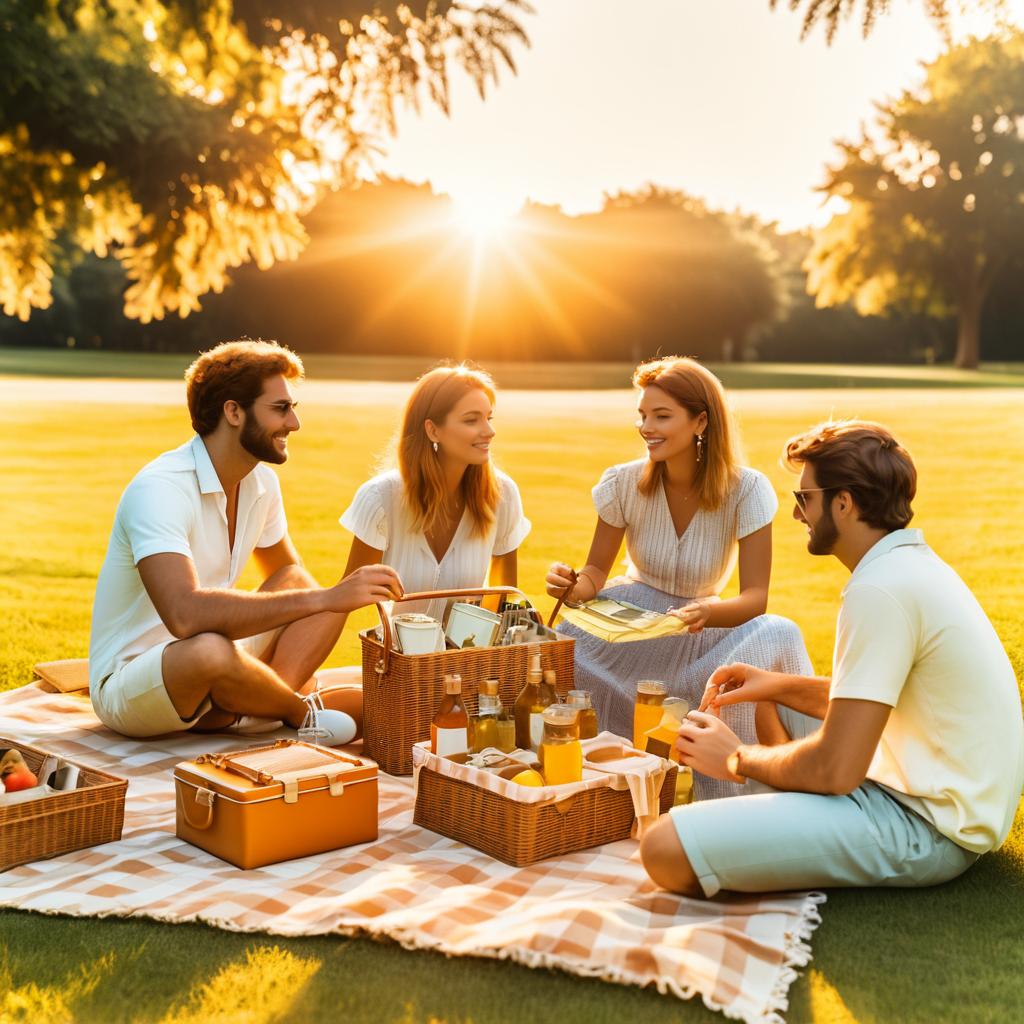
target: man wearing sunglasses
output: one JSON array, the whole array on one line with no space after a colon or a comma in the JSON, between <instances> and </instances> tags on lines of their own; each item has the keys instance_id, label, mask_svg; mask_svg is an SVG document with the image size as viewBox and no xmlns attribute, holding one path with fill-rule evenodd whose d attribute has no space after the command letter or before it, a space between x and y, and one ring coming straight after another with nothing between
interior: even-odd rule
<instances>
[{"instance_id":1,"label":"man wearing sunglasses","mask_svg":"<svg viewBox=\"0 0 1024 1024\"><path fill-rule=\"evenodd\" d=\"M682 762L710 776L746 783L751 795L676 808L645 836L640 852L649 874L659 885L695 898L724 890L749 892L834 886L924 886L954 879L983 853L999 846L1009 833L1024 781L1024 733L1019 692L1012 667L988 618L961 579L927 547L919 530L909 528L917 474L910 456L883 426L863 421L826 423L788 442L784 458L801 476L793 516L807 528L809 553L836 556L852 573L841 598L832 680L787 676L736 663L713 673L700 708L682 724L676 743ZM759 744L743 745L716 714L721 707L744 701L755 703Z\"/></svg>"}]
</instances>

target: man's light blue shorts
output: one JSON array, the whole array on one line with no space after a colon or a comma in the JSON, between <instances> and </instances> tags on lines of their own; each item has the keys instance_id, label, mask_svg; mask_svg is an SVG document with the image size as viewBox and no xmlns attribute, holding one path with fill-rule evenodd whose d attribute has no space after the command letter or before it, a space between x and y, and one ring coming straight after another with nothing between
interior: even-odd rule
<instances>
[{"instance_id":1,"label":"man's light blue shorts","mask_svg":"<svg viewBox=\"0 0 1024 1024\"><path fill-rule=\"evenodd\" d=\"M680 841L706 896L711 897L721 890L755 892L823 887L878 886L928 886L959 876L979 855L957 845L875 783L866 782L848 796L831 796L763 789L760 793L681 806L670 811ZM779 706L780 718L792 738L800 738L820 727L821 721Z\"/></svg>"}]
</instances>

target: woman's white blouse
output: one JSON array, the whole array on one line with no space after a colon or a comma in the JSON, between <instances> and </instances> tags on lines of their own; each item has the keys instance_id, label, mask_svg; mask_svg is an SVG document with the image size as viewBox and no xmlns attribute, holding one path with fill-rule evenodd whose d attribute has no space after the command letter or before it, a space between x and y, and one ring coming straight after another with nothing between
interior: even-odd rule
<instances>
[{"instance_id":1,"label":"woman's white blouse","mask_svg":"<svg viewBox=\"0 0 1024 1024\"><path fill-rule=\"evenodd\" d=\"M770 523L778 508L778 501L769 480L759 471L742 467L735 485L720 508L713 511L698 509L682 536L677 537L664 489L659 486L649 497L639 493L638 484L647 459L643 459L608 468L591 492L599 517L613 527L626 527L627 578L646 584L673 596L694 597L717 596L728 582L736 562L738 541Z\"/></svg>"},{"instance_id":2,"label":"woman's white blouse","mask_svg":"<svg viewBox=\"0 0 1024 1024\"><path fill-rule=\"evenodd\" d=\"M384 551L382 561L397 571L407 592L481 587L487 579L491 558L509 553L517 549L530 531L531 523L524 515L518 486L505 473L495 471L500 493L495 521L485 535L474 535L469 510L465 511L447 550L438 562L421 530L413 533L405 506L403 484L399 471L393 470L374 477L359 488L350 506L339 519L341 525L370 547ZM424 605L418 602L400 604L399 611L421 611L440 620L446 602L441 600Z\"/></svg>"}]
</instances>

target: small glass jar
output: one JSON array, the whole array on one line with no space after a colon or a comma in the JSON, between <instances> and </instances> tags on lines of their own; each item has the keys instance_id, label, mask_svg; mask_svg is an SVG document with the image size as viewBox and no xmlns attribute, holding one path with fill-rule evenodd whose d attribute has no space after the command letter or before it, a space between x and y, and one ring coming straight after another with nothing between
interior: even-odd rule
<instances>
[{"instance_id":1,"label":"small glass jar","mask_svg":"<svg viewBox=\"0 0 1024 1024\"><path fill-rule=\"evenodd\" d=\"M577 716L579 739L584 740L596 737L599 730L597 716L592 704L591 692L584 690L570 690L567 694L566 706L573 708L577 711Z\"/></svg>"},{"instance_id":2,"label":"small glass jar","mask_svg":"<svg viewBox=\"0 0 1024 1024\"><path fill-rule=\"evenodd\" d=\"M639 750L645 750L646 733L660 722L662 715L661 709L667 694L667 687L665 683L657 680L640 680L637 684L637 690L634 708L633 733L633 747Z\"/></svg>"},{"instance_id":3,"label":"small glass jar","mask_svg":"<svg viewBox=\"0 0 1024 1024\"><path fill-rule=\"evenodd\" d=\"M566 705L551 705L543 711L543 736L539 752L541 768L547 785L559 785L582 781L582 750L579 739L579 729L576 710Z\"/></svg>"}]
</instances>

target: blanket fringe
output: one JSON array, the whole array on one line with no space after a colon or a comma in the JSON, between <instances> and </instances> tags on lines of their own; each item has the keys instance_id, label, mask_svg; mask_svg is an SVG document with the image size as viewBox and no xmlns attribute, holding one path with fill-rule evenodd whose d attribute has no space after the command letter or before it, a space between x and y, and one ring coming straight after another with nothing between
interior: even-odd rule
<instances>
[{"instance_id":1,"label":"blanket fringe","mask_svg":"<svg viewBox=\"0 0 1024 1024\"><path fill-rule=\"evenodd\" d=\"M659 977L651 979L617 967L572 962L543 951L520 949L478 947L467 953L453 952L444 948L444 943L415 931L365 925L343 925L325 933L395 942L408 950L425 949L453 958L465 956L511 961L533 969L547 969L632 987L654 987L662 995L670 994L682 1000L689 1000L698 994L708 1009L747 1024L786 1024L782 1013L788 1009L788 989L801 976L795 968L806 966L812 958L809 940L822 919L817 908L828 899L824 893L810 892L802 903L799 917L791 929L786 932L784 958L767 1002L762 1011L749 1014L720 1003L691 985L682 984L674 978ZM185 916L150 911L121 913L103 911L88 916L124 918L142 918L174 924L195 923L243 934L259 934L284 938L297 938L310 934L299 930L269 932L264 929L241 926L231 920L194 914ZM31 913L39 913L49 916L65 916L60 910L25 908Z\"/></svg>"}]
</instances>

